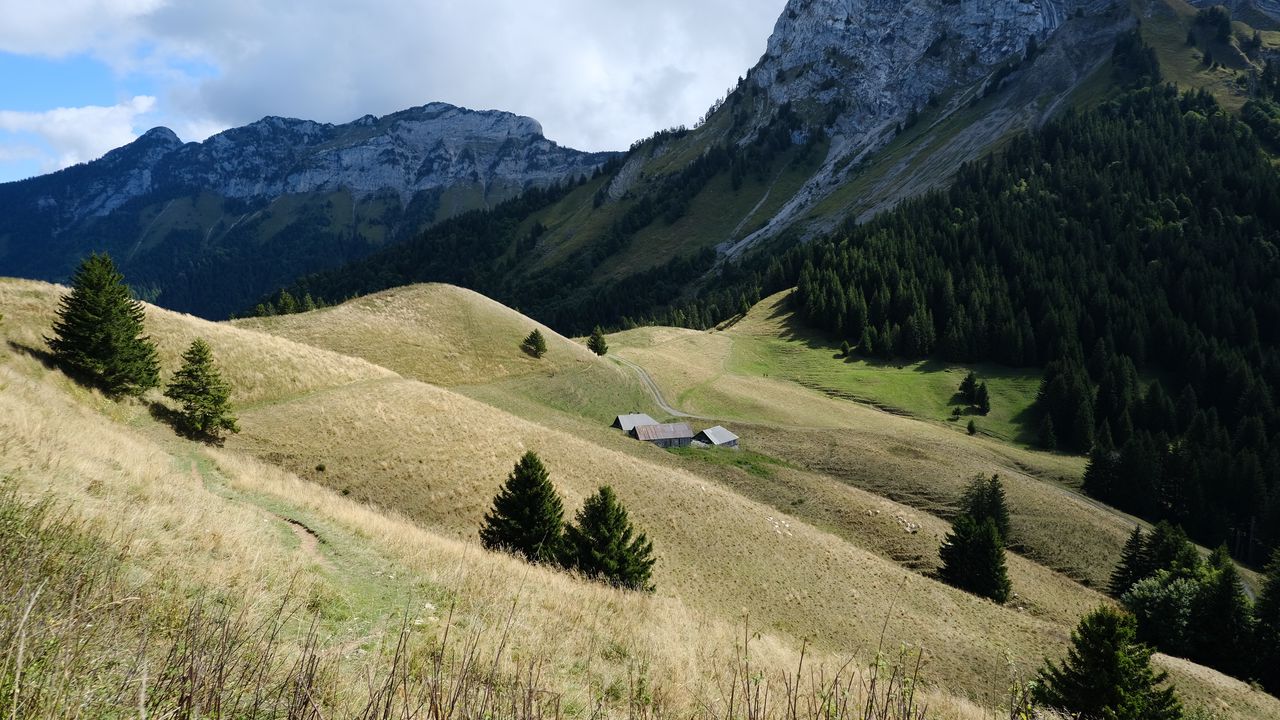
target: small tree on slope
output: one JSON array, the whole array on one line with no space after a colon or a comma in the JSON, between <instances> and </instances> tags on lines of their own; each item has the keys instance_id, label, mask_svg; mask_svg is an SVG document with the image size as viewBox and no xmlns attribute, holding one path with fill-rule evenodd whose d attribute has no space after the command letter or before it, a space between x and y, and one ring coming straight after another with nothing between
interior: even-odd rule
<instances>
[{"instance_id":1,"label":"small tree on slope","mask_svg":"<svg viewBox=\"0 0 1280 720\"><path fill-rule=\"evenodd\" d=\"M1121 558L1111 576L1108 588L1108 592L1114 597L1120 597L1130 589L1135 583L1149 575L1151 570L1145 566L1145 539L1139 526L1135 526L1122 551Z\"/></svg>"},{"instance_id":2,"label":"small tree on slope","mask_svg":"<svg viewBox=\"0 0 1280 720\"><path fill-rule=\"evenodd\" d=\"M54 357L65 368L98 384L109 393L139 395L158 384L159 370L154 344L143 334L145 314L141 303L135 300L109 256L94 254L85 259L73 275L71 292L61 299L53 329L54 337L47 340Z\"/></svg>"},{"instance_id":3,"label":"small tree on slope","mask_svg":"<svg viewBox=\"0 0 1280 720\"><path fill-rule=\"evenodd\" d=\"M515 553L534 563L553 563L559 558L563 528L563 503L549 479L547 470L537 455L530 451L520 459L494 499L492 509L485 516L479 535L483 546L488 549Z\"/></svg>"},{"instance_id":4,"label":"small tree on slope","mask_svg":"<svg viewBox=\"0 0 1280 720\"><path fill-rule=\"evenodd\" d=\"M990 517L979 522L967 514L959 517L953 525L952 532L946 536L939 552L943 564L939 576L948 584L971 593L1002 603L1007 600L1011 590L1006 568L1003 541L995 523Z\"/></svg>"},{"instance_id":5,"label":"small tree on slope","mask_svg":"<svg viewBox=\"0 0 1280 720\"><path fill-rule=\"evenodd\" d=\"M608 351L608 345L601 328L596 326L589 338L587 344L588 349L599 356L604 356Z\"/></svg>"},{"instance_id":6,"label":"small tree on slope","mask_svg":"<svg viewBox=\"0 0 1280 720\"><path fill-rule=\"evenodd\" d=\"M961 503L963 511L979 523L988 518L994 522L1002 540L1007 542L1010 532L1010 520L1005 493L998 474L986 478L979 476L970 482L963 495Z\"/></svg>"},{"instance_id":7,"label":"small tree on slope","mask_svg":"<svg viewBox=\"0 0 1280 720\"><path fill-rule=\"evenodd\" d=\"M1181 707L1172 687L1159 687L1167 678L1166 673L1156 673L1150 665L1151 650L1136 641L1134 619L1128 614L1104 605L1084 618L1072 635L1072 647L1061 667L1048 660L1039 675L1040 682L1035 691L1039 702L1081 717L1115 720L1177 720L1182 717Z\"/></svg>"},{"instance_id":8,"label":"small tree on slope","mask_svg":"<svg viewBox=\"0 0 1280 720\"><path fill-rule=\"evenodd\" d=\"M611 487L603 485L596 494L588 498L572 523L566 528L564 565L591 578L600 579L614 586L635 590L654 591L650 579L655 560L652 555L652 544L643 533L636 533L625 509L620 503Z\"/></svg>"},{"instance_id":9,"label":"small tree on slope","mask_svg":"<svg viewBox=\"0 0 1280 720\"><path fill-rule=\"evenodd\" d=\"M541 358L547 353L547 345L545 339L539 329L535 328L522 342L521 349L528 354L535 358Z\"/></svg>"},{"instance_id":10,"label":"small tree on slope","mask_svg":"<svg viewBox=\"0 0 1280 720\"><path fill-rule=\"evenodd\" d=\"M183 356L183 365L175 374L165 391L165 395L181 404L182 429L191 434L215 437L222 431L239 433L236 417L231 414L229 405L230 387L222 378L214 363L210 346L202 339L195 339Z\"/></svg>"}]
</instances>

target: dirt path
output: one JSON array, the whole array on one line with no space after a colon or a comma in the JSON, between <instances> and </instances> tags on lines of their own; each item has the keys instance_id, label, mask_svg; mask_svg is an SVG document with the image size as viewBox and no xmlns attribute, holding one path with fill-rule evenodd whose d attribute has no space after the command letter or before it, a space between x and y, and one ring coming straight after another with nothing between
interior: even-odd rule
<instances>
[{"instance_id":1,"label":"dirt path","mask_svg":"<svg viewBox=\"0 0 1280 720\"><path fill-rule=\"evenodd\" d=\"M616 361L633 370L659 407L666 413L674 417L704 420L713 420L713 418L694 415L683 412L670 405L665 399L660 388L646 370L639 365L629 360L615 356Z\"/></svg>"},{"instance_id":2,"label":"dirt path","mask_svg":"<svg viewBox=\"0 0 1280 720\"><path fill-rule=\"evenodd\" d=\"M320 552L320 540L318 535L310 528L298 521L287 518L281 518L286 522L299 542L300 549L309 559L328 570L336 569L330 559Z\"/></svg>"}]
</instances>

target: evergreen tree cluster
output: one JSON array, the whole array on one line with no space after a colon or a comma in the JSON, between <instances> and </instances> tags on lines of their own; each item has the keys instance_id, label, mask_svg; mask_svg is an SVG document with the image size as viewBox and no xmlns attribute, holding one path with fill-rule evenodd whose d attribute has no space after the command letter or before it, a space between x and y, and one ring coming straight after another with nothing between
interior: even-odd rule
<instances>
[{"instance_id":1,"label":"evergreen tree cluster","mask_svg":"<svg viewBox=\"0 0 1280 720\"><path fill-rule=\"evenodd\" d=\"M140 396L158 385L160 368L154 343L144 334L145 312L141 302L136 300L111 258L104 254L93 254L84 259L73 276L71 292L61 299L53 329L53 337L46 339L55 360L67 371L111 394ZM166 387L165 395L183 405L177 421L182 432L203 437L216 437L222 431L239 432L235 417L230 412L230 385L224 381L214 364L211 349L202 339L196 339L183 356L183 364Z\"/></svg>"},{"instance_id":2,"label":"evergreen tree cluster","mask_svg":"<svg viewBox=\"0 0 1280 720\"><path fill-rule=\"evenodd\" d=\"M1275 554L1256 606L1249 601L1236 566L1225 548L1215 549L1206 562L1179 527L1162 521L1147 535L1136 527L1127 542L1108 589L1134 615L1137 638L1168 654L1184 657L1245 680L1260 680L1271 693L1280 693L1280 676L1276 669L1280 652L1273 640L1280 635L1276 606L1280 599L1280 550Z\"/></svg>"},{"instance_id":3,"label":"evergreen tree cluster","mask_svg":"<svg viewBox=\"0 0 1280 720\"><path fill-rule=\"evenodd\" d=\"M551 482L546 467L535 453L527 452L519 461L494 499L492 508L485 516L479 534L482 545L487 549L513 553L532 563L558 566L620 588L652 592L653 545L643 533L635 530L626 511L610 486L603 486L586 500L572 523L564 523L563 502Z\"/></svg>"},{"instance_id":4,"label":"evergreen tree cluster","mask_svg":"<svg viewBox=\"0 0 1280 720\"><path fill-rule=\"evenodd\" d=\"M327 307L328 303L322 299L317 301L309 292L304 294L301 299L297 298L286 289L281 289L273 296L257 304L251 313L245 315L251 317L265 317L303 313Z\"/></svg>"},{"instance_id":5,"label":"evergreen tree cluster","mask_svg":"<svg viewBox=\"0 0 1280 720\"><path fill-rule=\"evenodd\" d=\"M945 538L939 552L942 562L939 574L943 581L965 591L1003 603L1008 599L1011 589L1004 556L1005 542L1009 532L1009 517L1003 487L997 475L988 479L980 477L970 483L962 499L962 512L953 523L952 530Z\"/></svg>"},{"instance_id":6,"label":"evergreen tree cluster","mask_svg":"<svg viewBox=\"0 0 1280 720\"><path fill-rule=\"evenodd\" d=\"M1260 560L1280 539L1280 255L1280 176L1246 127L1222 111L1208 94L1153 88L1132 91L1094 110L1069 115L1011 143L1004 153L962 168L952 189L920 198L823 242L793 249L778 263L779 273L798 266L796 306L806 321L858 344L860 353L1046 367L1039 403L1042 437L1071 452L1096 452L1089 490L1100 498L1151 519L1169 518L1209 545L1228 541L1235 554Z\"/></svg>"},{"instance_id":7,"label":"evergreen tree cluster","mask_svg":"<svg viewBox=\"0 0 1280 720\"><path fill-rule=\"evenodd\" d=\"M959 394L963 401L983 415L989 414L991 409L989 388L986 383L978 379L976 373L969 371L959 387Z\"/></svg>"}]
</instances>

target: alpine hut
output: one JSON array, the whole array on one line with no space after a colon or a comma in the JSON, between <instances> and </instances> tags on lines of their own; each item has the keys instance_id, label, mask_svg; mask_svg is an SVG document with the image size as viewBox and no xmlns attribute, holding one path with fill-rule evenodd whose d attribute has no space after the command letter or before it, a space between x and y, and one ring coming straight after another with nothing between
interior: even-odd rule
<instances>
[{"instance_id":1,"label":"alpine hut","mask_svg":"<svg viewBox=\"0 0 1280 720\"><path fill-rule=\"evenodd\" d=\"M626 415L618 415L612 426L612 427L620 429L625 433L630 434L639 426L654 425L658 424L654 419L646 414L630 414Z\"/></svg>"},{"instance_id":2,"label":"alpine hut","mask_svg":"<svg viewBox=\"0 0 1280 720\"><path fill-rule=\"evenodd\" d=\"M695 441L709 446L720 447L738 448L739 444L739 437L722 426L716 426L702 431L695 436Z\"/></svg>"},{"instance_id":3,"label":"alpine hut","mask_svg":"<svg viewBox=\"0 0 1280 720\"><path fill-rule=\"evenodd\" d=\"M676 424L652 425L637 426L632 433L637 440L648 442L663 448L680 447L689 447L693 440L694 434L690 426L685 423L674 423Z\"/></svg>"}]
</instances>

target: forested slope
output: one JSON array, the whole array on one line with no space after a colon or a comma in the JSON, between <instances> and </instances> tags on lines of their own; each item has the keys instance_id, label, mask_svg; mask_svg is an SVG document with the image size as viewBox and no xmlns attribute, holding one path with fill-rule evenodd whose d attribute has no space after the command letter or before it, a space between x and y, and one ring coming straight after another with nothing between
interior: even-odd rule
<instances>
[{"instance_id":1,"label":"forested slope","mask_svg":"<svg viewBox=\"0 0 1280 720\"><path fill-rule=\"evenodd\" d=\"M799 267L797 302L808 321L857 343L863 353L911 357L934 355L957 361L991 360L1015 366L1047 366L1039 404L1042 443L1076 452L1094 451L1085 489L1127 510L1180 522L1205 543L1229 542L1238 555L1258 558L1280 529L1280 419L1275 410L1280 367L1280 177L1250 130L1221 110L1210 96L1162 88L1134 91L1093 111L1070 114L1033 135L1021 136L999 155L964 168L951 190L926 196L826 242L794 251L781 266Z\"/></svg>"}]
</instances>

